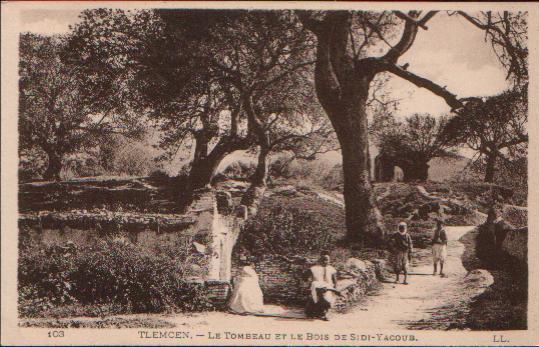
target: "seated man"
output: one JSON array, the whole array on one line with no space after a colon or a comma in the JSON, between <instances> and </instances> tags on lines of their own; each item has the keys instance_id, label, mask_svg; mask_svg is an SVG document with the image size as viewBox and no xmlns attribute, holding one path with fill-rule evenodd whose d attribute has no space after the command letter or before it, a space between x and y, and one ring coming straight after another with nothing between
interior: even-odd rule
<instances>
[{"instance_id":1,"label":"seated man","mask_svg":"<svg viewBox=\"0 0 539 347\"><path fill-rule=\"evenodd\" d=\"M336 270L333 266L329 265L330 261L329 253L323 252L317 265L311 267L309 271L309 275L311 282L311 294L305 310L307 317L317 318L328 321L327 311L332 307L335 301L334 293L340 294L335 288L337 283Z\"/></svg>"}]
</instances>

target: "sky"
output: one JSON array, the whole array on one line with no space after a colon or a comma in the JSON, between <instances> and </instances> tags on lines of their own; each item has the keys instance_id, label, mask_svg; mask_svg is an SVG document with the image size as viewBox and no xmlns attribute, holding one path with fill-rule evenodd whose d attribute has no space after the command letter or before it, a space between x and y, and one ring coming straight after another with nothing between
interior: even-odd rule
<instances>
[{"instance_id":1,"label":"sky","mask_svg":"<svg viewBox=\"0 0 539 347\"><path fill-rule=\"evenodd\" d=\"M420 30L411 49L399 59L399 64L410 63L408 70L420 75L431 79L461 97L474 96L485 96L499 93L507 87L505 73L490 46L484 39L484 33L459 16L450 16L441 12L428 22L428 30ZM399 116L404 116L416 112L438 115L449 111L448 107L443 100L424 89L419 89L410 83L395 76L388 85L394 98L401 99ZM28 10L23 12L21 20L24 31L46 34L59 34L68 32L68 26L77 22L79 11L75 10Z\"/></svg>"},{"instance_id":2,"label":"sky","mask_svg":"<svg viewBox=\"0 0 539 347\"><path fill-rule=\"evenodd\" d=\"M478 96L487 96L496 94L507 88L508 84L505 78L505 71L499 62L489 43L484 41L484 32L473 26L464 19L458 16L449 16L444 13L439 13L427 23L428 30L420 30L413 45L409 51L399 59L399 64L410 63L408 70L444 86L459 97ZM449 108L442 99L423 89L419 89L407 81L397 77L392 79L390 85L396 95L406 96L411 92L411 96L400 102L401 116L416 112L427 112L433 114L448 112Z\"/></svg>"},{"instance_id":3,"label":"sky","mask_svg":"<svg viewBox=\"0 0 539 347\"><path fill-rule=\"evenodd\" d=\"M504 70L498 61L489 43L485 41L483 32L458 16L449 16L441 11L427 23L428 30L420 29L413 45L399 60L399 64L409 63L408 70L423 77L428 78L460 97L495 95L508 87ZM390 99L401 99L397 117L404 117L414 113L429 113L436 116L444 114L449 112L449 108L443 99L434 95L427 90L418 88L412 84L396 76L390 80L387 86L390 91ZM77 23L79 11L73 10L28 10L22 13L21 23L24 31L34 32L44 34L59 34L69 32L69 25ZM338 159L333 153L327 156ZM463 155L469 156L472 154L464 151Z\"/></svg>"}]
</instances>

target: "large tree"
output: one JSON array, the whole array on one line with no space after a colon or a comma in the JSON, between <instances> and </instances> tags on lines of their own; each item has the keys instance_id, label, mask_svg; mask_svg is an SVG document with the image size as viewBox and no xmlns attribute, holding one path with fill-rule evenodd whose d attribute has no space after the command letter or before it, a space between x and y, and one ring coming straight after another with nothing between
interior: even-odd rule
<instances>
[{"instance_id":1,"label":"large tree","mask_svg":"<svg viewBox=\"0 0 539 347\"><path fill-rule=\"evenodd\" d=\"M139 136L143 130L139 123L133 122L128 101L125 97L125 82L117 79L114 85L96 87L90 83L77 65L68 64L61 58L65 54L66 44L66 37L48 37L27 33L20 36L19 129L21 151L39 148L47 154L48 162L43 178L51 180L59 180L62 167L62 160L65 156L97 145L102 137L115 133L132 137Z\"/></svg>"},{"instance_id":2,"label":"large tree","mask_svg":"<svg viewBox=\"0 0 539 347\"><path fill-rule=\"evenodd\" d=\"M484 165L484 182L494 182L497 165L502 161L510 163L512 158L519 157L518 152L526 153L528 138L527 127L528 111L526 89L507 91L495 96L487 98L486 102L469 105L466 110L455 115L451 118L445 127L443 137L450 141L465 145L479 154L478 158Z\"/></svg>"},{"instance_id":3,"label":"large tree","mask_svg":"<svg viewBox=\"0 0 539 347\"><path fill-rule=\"evenodd\" d=\"M245 114L248 137L254 140L258 148L258 161L256 170L251 179L251 185L241 202L255 208L265 190L268 173L268 158L271 152L286 147L298 147L307 145L305 141L328 131L327 123L320 117L319 104L313 100L312 83L312 67L314 60L312 56L313 40L290 11L234 11L218 14L223 22L208 38L209 57L216 69L221 71L221 79L231 84L238 96Z\"/></svg>"},{"instance_id":4,"label":"large tree","mask_svg":"<svg viewBox=\"0 0 539 347\"><path fill-rule=\"evenodd\" d=\"M265 186L267 155L276 144L271 144L272 129L282 129L278 124L289 122L295 113L291 111L292 102L285 100L284 89L292 96L299 97L298 90L305 87L299 82L306 80L300 76L314 61L308 61L312 40L306 40L306 34L290 12L166 10L128 12L101 9L83 12L81 23L76 26L72 48L89 73L106 78L101 72L111 70L115 73L129 72L137 87L137 103L141 109L149 109L164 135L161 144L165 149L173 151L183 143L194 141L194 154L190 172L190 190L207 185L223 157L237 149L245 149L256 144L260 149L260 165L253 179L253 186ZM295 137L278 141L290 144Z\"/></svg>"},{"instance_id":5,"label":"large tree","mask_svg":"<svg viewBox=\"0 0 539 347\"><path fill-rule=\"evenodd\" d=\"M423 13L414 10L407 13L396 11L388 11L381 13L346 11L321 12L317 11L297 11L298 15L306 28L313 32L317 38L317 61L315 71L315 78L318 97L334 127L341 146L344 176L344 192L348 238L362 241L371 234L379 232L379 225L369 177L369 169L366 104L371 82L380 73L389 72L433 93L443 98L452 109L458 110L462 109L467 100L461 100L445 88L428 79L408 71L408 64L398 65L399 58L411 48L420 28L427 29L428 21L436 15L436 10ZM495 30L501 38L507 35L499 30L500 23L490 21L487 17L487 22L480 26L484 31ZM507 32L520 30L507 18ZM514 41L501 42L501 46L515 46L515 41L520 42L519 37ZM518 65L518 61L509 56L508 62L510 66ZM509 75L514 77L521 70L513 69ZM379 53L380 45L386 45L385 53ZM498 41L490 37L491 41L496 45Z\"/></svg>"},{"instance_id":6,"label":"large tree","mask_svg":"<svg viewBox=\"0 0 539 347\"><path fill-rule=\"evenodd\" d=\"M314 61L311 57L313 42L290 11L223 11L219 12L205 11L170 10L159 12L167 27L172 30L176 41L192 40L197 43L196 54L192 58L211 72L204 84L208 86L215 85L215 96L220 89L234 107L230 114L231 120L230 129L236 133L242 133L242 137L247 143L258 147L258 160L257 167L251 179L251 184L242 201L244 204L255 207L265 191L268 172L268 158L271 151L285 147L297 147L305 145L306 139L328 130L326 124L315 109L311 93L305 93L312 82L308 73ZM303 120L307 120L312 127L298 125ZM246 125L244 129L239 129L239 123Z\"/></svg>"},{"instance_id":7,"label":"large tree","mask_svg":"<svg viewBox=\"0 0 539 347\"><path fill-rule=\"evenodd\" d=\"M135 87L131 98L139 110L144 110L162 134L159 145L165 152L163 158L172 158L180 150L193 149L187 186L182 189L188 192L207 186L222 159L233 151L248 148L252 141L244 136L240 136L238 124L242 114L241 101L228 80L224 79L215 63L215 43L220 41L214 36L225 26L225 20L214 13L185 10L151 10L129 11L109 9L96 9L82 11L81 20L73 29L74 33L70 42L71 56L83 66L86 73L107 84L114 75L127 75Z\"/></svg>"},{"instance_id":8,"label":"large tree","mask_svg":"<svg viewBox=\"0 0 539 347\"><path fill-rule=\"evenodd\" d=\"M191 191L208 185L222 159L227 155L235 151L249 148L253 142L241 128L243 113L242 104L239 95L227 77L223 75L220 62L216 57L222 50L219 37L221 30L227 26L227 16L219 17L217 13L185 10L158 10L149 13L160 28L157 32L153 31L146 39L147 47L138 54L140 64L138 73L141 79L142 95L146 105L151 107L162 131L161 147L174 152L184 144L188 147L194 142L194 148L189 177L187 190Z\"/></svg>"},{"instance_id":9,"label":"large tree","mask_svg":"<svg viewBox=\"0 0 539 347\"><path fill-rule=\"evenodd\" d=\"M259 144L256 170L251 178L251 185L242 200L243 204L255 208L264 191L269 172L268 167L270 153L287 152L292 154L292 158L314 159L316 155L336 148L336 141L332 127L316 99L314 91L314 84L309 70L302 73L295 73L268 88L263 96L258 99L254 108L256 120L264 133L262 145ZM258 134L258 139L262 138Z\"/></svg>"}]
</instances>

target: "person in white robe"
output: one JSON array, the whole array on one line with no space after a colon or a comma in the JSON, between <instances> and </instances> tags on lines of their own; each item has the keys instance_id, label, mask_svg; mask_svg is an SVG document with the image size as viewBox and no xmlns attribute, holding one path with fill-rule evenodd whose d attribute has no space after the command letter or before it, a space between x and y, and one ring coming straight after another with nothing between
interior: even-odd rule
<instances>
[{"instance_id":1,"label":"person in white robe","mask_svg":"<svg viewBox=\"0 0 539 347\"><path fill-rule=\"evenodd\" d=\"M259 284L259 278L254 268L254 264L251 262L244 262L243 266L238 276L234 280L234 285L232 294L229 303L230 310L236 313L246 314L249 313L264 313L263 294Z\"/></svg>"}]
</instances>

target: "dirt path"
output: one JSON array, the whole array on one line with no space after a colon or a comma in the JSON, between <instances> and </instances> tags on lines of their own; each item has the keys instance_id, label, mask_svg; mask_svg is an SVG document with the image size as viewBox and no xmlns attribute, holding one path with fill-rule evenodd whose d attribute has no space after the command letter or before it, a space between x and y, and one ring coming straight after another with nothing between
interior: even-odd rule
<instances>
[{"instance_id":1,"label":"dirt path","mask_svg":"<svg viewBox=\"0 0 539 347\"><path fill-rule=\"evenodd\" d=\"M465 247L457 240L474 227L447 227L449 241L448 246L448 258L446 262L446 269L447 277L433 276L429 250L418 250L416 257L413 261L411 270L414 274L410 276L409 285L384 283L379 295L368 297L364 305L359 306L344 314L332 314L329 322L314 320L308 324L309 329L326 328L333 327L341 329L393 329L414 328L416 323L427 322L432 315L436 315L438 308L443 306L454 300L460 300L463 293L459 291L463 278L468 274L462 264L461 257ZM220 312L195 314L190 316L176 316L171 318L171 322L179 326L197 328L217 326L221 329L237 329L241 327L247 327L251 330L290 328L304 329L306 325L301 312L287 310L274 306L268 306L269 313L279 314L284 317L264 317L233 315Z\"/></svg>"}]
</instances>

